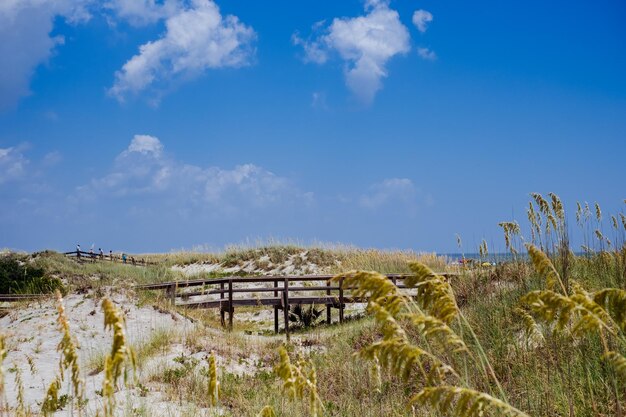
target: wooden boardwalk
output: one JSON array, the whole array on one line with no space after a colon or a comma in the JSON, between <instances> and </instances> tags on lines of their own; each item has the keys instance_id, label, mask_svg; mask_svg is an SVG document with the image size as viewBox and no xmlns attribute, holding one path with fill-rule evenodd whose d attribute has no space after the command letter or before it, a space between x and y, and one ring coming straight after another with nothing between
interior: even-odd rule
<instances>
[{"instance_id":1,"label":"wooden boardwalk","mask_svg":"<svg viewBox=\"0 0 626 417\"><path fill-rule=\"evenodd\" d=\"M292 305L324 305L326 309L326 322L330 325L332 318L332 309L337 309L339 322L343 324L345 304L367 302L367 300L351 297L350 288L344 287L342 278L338 284L329 282L334 275L304 275L302 276L289 276L233 277L179 281L140 285L133 287L138 290L155 290L165 291L172 304L187 308L219 308L222 325L226 326L225 316L228 312L228 328L232 330L235 307L252 306L265 306L272 307L274 311L274 329L277 334L279 330L279 311L282 309L285 332L289 337L289 314ZM403 281L411 275L399 274L388 274L387 277L399 288L406 288ZM450 276L455 274L439 273L439 275Z\"/></svg>"}]
</instances>

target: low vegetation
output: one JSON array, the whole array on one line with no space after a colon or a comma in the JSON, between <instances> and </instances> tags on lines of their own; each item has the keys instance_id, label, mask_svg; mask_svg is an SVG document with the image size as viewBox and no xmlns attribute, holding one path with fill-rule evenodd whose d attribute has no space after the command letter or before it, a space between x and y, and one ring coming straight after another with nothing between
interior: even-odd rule
<instances>
[{"instance_id":1,"label":"low vegetation","mask_svg":"<svg viewBox=\"0 0 626 417\"><path fill-rule=\"evenodd\" d=\"M31 294L50 293L63 288L61 280L49 274L46 269L34 262L32 257L25 255L9 253L0 255L0 294Z\"/></svg>"},{"instance_id":2,"label":"low vegetation","mask_svg":"<svg viewBox=\"0 0 626 417\"><path fill-rule=\"evenodd\" d=\"M482 265L489 257L486 242L481 242L478 261L472 266L457 267L460 274L447 279L435 272L452 268L447 259L435 255L361 250L351 248L319 249L285 246L231 249L216 255L183 253L151 256L162 264L141 269L120 265L75 264L52 253L37 257L28 264L69 280L67 286L75 289L87 274L99 274L95 285L120 285L120 275L129 283L182 278L168 266L200 262L218 263L228 267L262 259L275 264L307 251L307 258L337 274L333 280L342 280L354 296L367 298L367 317L340 325L317 324L318 311L313 307L291 312L295 321L301 324L288 343L280 336L260 336L241 332L223 333L213 311L184 312L195 321L193 330L186 332L157 332L133 351L125 338L123 313L109 301L103 301L106 324L114 333L111 352L91 365L106 375L102 391L104 415L152 415L148 408L135 407L125 411L116 406L116 389L127 385L143 394L158 389L167 400L188 407L178 415L288 416L516 416L625 416L626 408L626 219L623 213L608 217L607 226L599 205L578 204L575 223L584 239L579 252L571 247L565 209L558 196L534 194L528 208L528 235L524 236L524 227L514 220L500 223L510 260L495 266ZM41 403L44 414L58 409L63 394L68 395L63 406L81 410L82 369L74 359L76 350L63 310L59 308L61 367ZM182 353L138 379L133 371L177 344ZM400 290L380 273L408 272L407 291ZM0 409L5 411L2 363L7 346L0 336ZM66 369L72 377L67 393L60 382ZM174 308L146 296L142 301L163 308ZM16 411L28 409L19 390ZM240 372L224 364L240 361ZM25 378L18 370L15 380L20 386Z\"/></svg>"}]
</instances>

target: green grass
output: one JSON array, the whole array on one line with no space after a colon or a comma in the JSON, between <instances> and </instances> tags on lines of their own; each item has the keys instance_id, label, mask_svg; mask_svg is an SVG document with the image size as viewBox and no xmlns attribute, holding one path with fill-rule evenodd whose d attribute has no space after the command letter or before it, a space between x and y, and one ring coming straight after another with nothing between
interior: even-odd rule
<instances>
[{"instance_id":1,"label":"green grass","mask_svg":"<svg viewBox=\"0 0 626 417\"><path fill-rule=\"evenodd\" d=\"M29 256L25 254L8 253L0 255L0 294L31 294L50 293L55 291L56 289L63 290L63 286L60 279L54 276L45 268L39 265Z\"/></svg>"}]
</instances>

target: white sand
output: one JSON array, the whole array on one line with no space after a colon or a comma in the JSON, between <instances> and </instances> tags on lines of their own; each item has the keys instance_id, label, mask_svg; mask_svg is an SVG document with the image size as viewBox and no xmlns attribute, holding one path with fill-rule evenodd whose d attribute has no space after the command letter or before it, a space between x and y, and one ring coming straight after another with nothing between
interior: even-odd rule
<instances>
[{"instance_id":1,"label":"white sand","mask_svg":"<svg viewBox=\"0 0 626 417\"><path fill-rule=\"evenodd\" d=\"M38 303L32 303L27 307L18 308L0 320L0 329L6 337L8 352L4 362L6 397L10 408L17 405L16 369L20 370L24 387L24 403L34 412L38 412L48 386L59 373L59 353L56 349L61 337L56 321L58 316L53 300ZM96 300L91 295L70 295L65 300L66 314L69 320L72 335L76 338L79 346L79 354L85 386L85 397L88 401L85 415L93 415L96 409L101 408L102 398L95 392L102 388L103 372L96 375L86 375L93 369L87 369L90 360L107 352L110 348L112 340L111 332L103 330L103 315L100 305L100 299ZM126 316L128 341L135 345L148 338L151 332L160 329L175 329L179 331L194 326L191 322L179 315L160 312L151 307L137 307L128 297L118 294L108 294L117 306L121 306ZM176 415L170 404L161 401L159 392L150 392L147 397L141 397L136 390L123 390L116 395L120 407L130 403L136 408L145 402L157 410L167 411L166 415ZM69 373L64 380L62 394L69 392ZM59 416L71 415L70 409L66 409L55 414ZM29 364L29 358L33 368Z\"/></svg>"}]
</instances>

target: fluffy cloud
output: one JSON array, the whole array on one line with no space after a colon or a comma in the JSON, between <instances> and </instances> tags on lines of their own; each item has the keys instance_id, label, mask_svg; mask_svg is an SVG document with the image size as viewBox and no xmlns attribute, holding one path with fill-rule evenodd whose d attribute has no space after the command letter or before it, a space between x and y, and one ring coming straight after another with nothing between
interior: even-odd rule
<instances>
[{"instance_id":1,"label":"fluffy cloud","mask_svg":"<svg viewBox=\"0 0 626 417\"><path fill-rule=\"evenodd\" d=\"M7 148L0 148L0 185L22 177L26 172L26 167L29 162L19 150L13 147Z\"/></svg>"},{"instance_id":2,"label":"fluffy cloud","mask_svg":"<svg viewBox=\"0 0 626 417\"><path fill-rule=\"evenodd\" d=\"M427 29L429 24L433 19L433 15L429 12L425 10L416 10L412 17L412 22L420 32L424 33Z\"/></svg>"},{"instance_id":3,"label":"fluffy cloud","mask_svg":"<svg viewBox=\"0 0 626 417\"><path fill-rule=\"evenodd\" d=\"M363 207L370 209L377 209L388 204L411 203L416 199L417 191L412 181L406 178L393 178L386 179L381 182L373 184L370 188L369 192L361 196L358 203Z\"/></svg>"},{"instance_id":4,"label":"fluffy cloud","mask_svg":"<svg viewBox=\"0 0 626 417\"><path fill-rule=\"evenodd\" d=\"M249 64L253 51L252 44L256 37L254 30L239 21L237 17L232 15L222 16L218 7L212 0L193 0L190 8L181 9L166 20L166 31L162 38L139 46L139 53L124 64L121 70L116 73L114 84L108 92L122 102L128 94L136 94L150 87L158 88L159 85L177 79L193 77L211 68L238 67Z\"/></svg>"},{"instance_id":5,"label":"fluffy cloud","mask_svg":"<svg viewBox=\"0 0 626 417\"><path fill-rule=\"evenodd\" d=\"M37 67L48 60L53 53L56 46L63 43L64 39L59 36L51 37L54 19L60 17L73 24L87 21L90 17L88 8L92 0L2 0L0 4L0 63L0 110L12 107L17 103L19 99L30 94L30 80Z\"/></svg>"},{"instance_id":6,"label":"fluffy cloud","mask_svg":"<svg viewBox=\"0 0 626 417\"><path fill-rule=\"evenodd\" d=\"M402 24L396 11L389 8L388 2L368 0L365 4L366 15L353 18L335 18L329 26L316 38L304 40L297 35L293 37L294 44L303 46L306 60L322 64L327 61L329 53L336 52L346 63L345 75L347 87L364 103L372 102L376 94L382 87L382 79L387 76L386 64L394 56L407 53L410 48L409 42L410 38L407 28ZM324 24L318 24L313 29L319 29Z\"/></svg>"},{"instance_id":7,"label":"fluffy cloud","mask_svg":"<svg viewBox=\"0 0 626 417\"><path fill-rule=\"evenodd\" d=\"M105 8L111 10L118 18L126 20L131 24L137 26L141 26L156 22L174 15L181 10L181 5L179 0L166 0L159 3L154 0L112 0L105 3Z\"/></svg>"},{"instance_id":8,"label":"fluffy cloud","mask_svg":"<svg viewBox=\"0 0 626 417\"><path fill-rule=\"evenodd\" d=\"M126 152L128 153L137 152L143 154L152 154L157 157L161 155L163 148L163 146L159 139L153 136L147 135L135 135L132 140Z\"/></svg>"},{"instance_id":9,"label":"fluffy cloud","mask_svg":"<svg viewBox=\"0 0 626 417\"><path fill-rule=\"evenodd\" d=\"M297 201L307 203L311 201L312 194L302 192L288 179L277 175L261 167L251 164L238 165L232 169L225 169L218 167L201 167L182 163L168 156L158 138L147 135L135 135L128 148L119 154L110 173L78 188L76 195L88 200L95 200L99 197L112 198L131 198L136 195L147 199L156 198L164 204L187 210L209 206L221 212L240 212L252 208L263 208Z\"/></svg>"},{"instance_id":10,"label":"fluffy cloud","mask_svg":"<svg viewBox=\"0 0 626 417\"><path fill-rule=\"evenodd\" d=\"M210 68L237 67L248 64L253 54L252 44L256 36L251 28L243 24L234 15L222 16L214 0L110 0L101 3L94 0L2 0L0 6L0 54L3 58L0 62L0 111L14 106L20 98L30 94L30 81L37 67L46 62L54 53L56 47L64 43L63 36L50 36L55 19L60 17L72 25L90 20L92 12L105 14L111 21L124 20L135 26L148 25L165 19L166 31L161 38L140 46L139 53L126 62L115 75L115 82L108 92L122 102L128 94L136 94L152 86L158 92L159 88L174 80L190 78L199 74Z\"/></svg>"}]
</instances>

